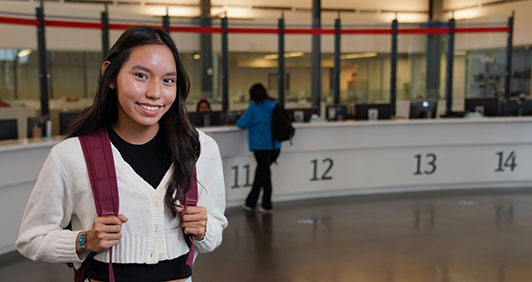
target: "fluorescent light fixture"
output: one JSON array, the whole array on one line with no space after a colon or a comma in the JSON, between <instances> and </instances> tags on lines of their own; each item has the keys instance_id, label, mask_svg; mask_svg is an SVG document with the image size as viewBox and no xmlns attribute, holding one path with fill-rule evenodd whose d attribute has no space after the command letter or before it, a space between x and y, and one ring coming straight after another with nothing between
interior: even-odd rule
<instances>
[{"instance_id":1,"label":"fluorescent light fixture","mask_svg":"<svg viewBox=\"0 0 532 282\"><path fill-rule=\"evenodd\" d=\"M200 54L199 54L195 53L197 54L193 54L193 59L195 60L199 60L201 58Z\"/></svg>"},{"instance_id":2,"label":"fluorescent light fixture","mask_svg":"<svg viewBox=\"0 0 532 282\"><path fill-rule=\"evenodd\" d=\"M304 56L304 53L302 52L287 52L289 53L285 53L284 56L285 58L289 58L300 57ZM265 58L263 59L270 60L278 59L278 54L270 54L263 57Z\"/></svg>"},{"instance_id":3,"label":"fluorescent light fixture","mask_svg":"<svg viewBox=\"0 0 532 282\"><path fill-rule=\"evenodd\" d=\"M147 14L153 16L161 16L166 15L166 7L158 6L146 6L148 7L143 7L144 14Z\"/></svg>"},{"instance_id":4,"label":"fluorescent light fixture","mask_svg":"<svg viewBox=\"0 0 532 282\"><path fill-rule=\"evenodd\" d=\"M454 17L456 20L460 20L476 18L480 17L482 13L481 14L480 8L472 8L468 9L458 10L454 11Z\"/></svg>"},{"instance_id":5,"label":"fluorescent light fixture","mask_svg":"<svg viewBox=\"0 0 532 282\"><path fill-rule=\"evenodd\" d=\"M173 6L168 8L168 15L174 17L195 17L200 15L200 9L195 7L181 6ZM163 16L167 14L167 7L161 6L145 6L142 8L144 13L153 16Z\"/></svg>"},{"instance_id":6,"label":"fluorescent light fixture","mask_svg":"<svg viewBox=\"0 0 532 282\"><path fill-rule=\"evenodd\" d=\"M364 58L377 57L378 55L378 53L374 52L367 52L365 53L361 53L345 54L340 56L340 58L345 60L348 59L355 59Z\"/></svg>"},{"instance_id":7,"label":"fluorescent light fixture","mask_svg":"<svg viewBox=\"0 0 532 282\"><path fill-rule=\"evenodd\" d=\"M256 10L249 8L241 7L237 7L225 5L222 7L215 7L211 8L211 11L213 15L218 15L223 18L226 14L228 18L249 19L255 19L260 15Z\"/></svg>"},{"instance_id":8,"label":"fluorescent light fixture","mask_svg":"<svg viewBox=\"0 0 532 282\"><path fill-rule=\"evenodd\" d=\"M201 13L200 8L195 7L177 6L171 6L173 7L169 7L169 9L168 13L170 16L179 17L196 17L201 15Z\"/></svg>"},{"instance_id":9,"label":"fluorescent light fixture","mask_svg":"<svg viewBox=\"0 0 532 282\"><path fill-rule=\"evenodd\" d=\"M389 22L395 19L396 19L400 22L405 23L422 23L427 21L429 16L425 13L421 13L397 12L398 13L390 12L381 12L377 14L377 16L380 20L385 22Z\"/></svg>"},{"instance_id":10,"label":"fluorescent light fixture","mask_svg":"<svg viewBox=\"0 0 532 282\"><path fill-rule=\"evenodd\" d=\"M17 53L17 57L22 58L27 56L32 53L32 50L30 49L24 49L26 50L22 50Z\"/></svg>"}]
</instances>

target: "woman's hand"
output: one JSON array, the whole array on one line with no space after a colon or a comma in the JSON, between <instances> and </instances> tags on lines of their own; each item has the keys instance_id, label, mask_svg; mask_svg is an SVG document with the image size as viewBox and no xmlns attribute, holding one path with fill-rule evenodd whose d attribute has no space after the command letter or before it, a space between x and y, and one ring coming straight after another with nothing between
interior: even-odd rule
<instances>
[{"instance_id":1,"label":"woman's hand","mask_svg":"<svg viewBox=\"0 0 532 282\"><path fill-rule=\"evenodd\" d=\"M180 205L177 207L177 211L181 216L181 226L184 230L184 233L188 235L193 235L197 240L201 240L205 237L207 220L207 211L205 207L197 206L192 206L184 207Z\"/></svg>"},{"instance_id":2,"label":"woman's hand","mask_svg":"<svg viewBox=\"0 0 532 282\"><path fill-rule=\"evenodd\" d=\"M76 247L76 250L78 254L85 251L98 253L106 250L119 243L121 236L121 225L129 220L123 215L118 216L114 216L98 217L93 221L93 225L91 230L87 232L86 241L86 246L85 250L81 249L80 251L78 244Z\"/></svg>"}]
</instances>

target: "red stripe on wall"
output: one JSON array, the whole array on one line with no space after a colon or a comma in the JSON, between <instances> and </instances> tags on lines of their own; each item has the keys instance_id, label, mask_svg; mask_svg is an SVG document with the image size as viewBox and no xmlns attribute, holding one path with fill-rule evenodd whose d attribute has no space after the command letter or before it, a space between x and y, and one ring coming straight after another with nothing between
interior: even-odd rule
<instances>
[{"instance_id":1,"label":"red stripe on wall","mask_svg":"<svg viewBox=\"0 0 532 282\"><path fill-rule=\"evenodd\" d=\"M103 23L73 21L51 20L46 20L46 26L72 28L103 29ZM443 27L437 27L435 28L408 28L398 29L398 34L448 34L451 29ZM501 27L469 27L455 28L455 33L488 33L509 32L510 28L506 26ZM176 32L205 33L221 33L224 31L219 27L201 27L171 26L170 30ZM228 28L229 33L273 34L278 34L280 29L274 28ZM322 29L318 28L304 29L293 29L289 28L285 30L285 34L308 34L312 35L323 34L336 34L336 29ZM0 17L0 23L9 24L38 26L40 22L36 19L19 18L7 17ZM342 29L340 34L392 34L392 29ZM110 29L119 30L125 30L138 25L136 24L109 24ZM162 29L163 25L153 26L153 27Z\"/></svg>"},{"instance_id":2,"label":"red stripe on wall","mask_svg":"<svg viewBox=\"0 0 532 282\"><path fill-rule=\"evenodd\" d=\"M509 32L511 28L507 27L472 27L470 28L455 28L455 33L482 33L501 32Z\"/></svg>"},{"instance_id":3,"label":"red stripe on wall","mask_svg":"<svg viewBox=\"0 0 532 282\"><path fill-rule=\"evenodd\" d=\"M79 28L98 29L103 29L103 24L101 23L82 22L72 21L49 20L48 20L45 21L46 26L56 27L75 28Z\"/></svg>"},{"instance_id":4,"label":"red stripe on wall","mask_svg":"<svg viewBox=\"0 0 532 282\"><path fill-rule=\"evenodd\" d=\"M0 23L9 24L28 25L37 26L39 25L39 21L35 19L16 18L6 17L0 17Z\"/></svg>"}]
</instances>

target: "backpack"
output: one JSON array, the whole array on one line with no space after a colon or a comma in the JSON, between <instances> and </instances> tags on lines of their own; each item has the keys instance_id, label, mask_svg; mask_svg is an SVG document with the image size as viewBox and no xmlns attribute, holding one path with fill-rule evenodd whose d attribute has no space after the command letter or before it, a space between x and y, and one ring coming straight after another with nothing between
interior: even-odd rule
<instances>
[{"instance_id":1,"label":"backpack","mask_svg":"<svg viewBox=\"0 0 532 282\"><path fill-rule=\"evenodd\" d=\"M95 204L98 216L118 216L119 202L116 173L109 137L106 128L101 128L93 132L79 137L83 152L87 168L93 194ZM180 202L186 206L196 206L198 197L197 181L192 181L192 185ZM83 263L80 268L74 270L74 282L84 282L86 271L90 265L91 259L95 254L91 253ZM194 252L193 236L185 236L188 245L190 250L186 263L190 266L193 264ZM112 265L112 247L109 250L109 282L115 281ZM194 180L196 177L196 171L194 168Z\"/></svg>"},{"instance_id":2,"label":"backpack","mask_svg":"<svg viewBox=\"0 0 532 282\"><path fill-rule=\"evenodd\" d=\"M272 144L273 144L275 139L280 142L290 140L292 139L295 133L295 129L292 125L290 116L286 110L279 104L277 103L274 108L272 112L271 122Z\"/></svg>"}]
</instances>

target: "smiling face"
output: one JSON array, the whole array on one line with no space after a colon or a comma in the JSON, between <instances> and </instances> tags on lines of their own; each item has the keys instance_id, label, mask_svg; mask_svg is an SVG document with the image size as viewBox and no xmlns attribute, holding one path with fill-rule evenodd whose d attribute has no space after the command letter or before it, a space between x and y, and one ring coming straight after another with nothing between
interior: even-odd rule
<instances>
[{"instance_id":1,"label":"smiling face","mask_svg":"<svg viewBox=\"0 0 532 282\"><path fill-rule=\"evenodd\" d=\"M177 92L177 77L175 60L173 54L167 46L154 44L136 47L131 53L128 59L122 66L117 76L116 82L110 86L117 89L118 101L118 118L116 126L121 129L158 131L158 122L165 113L169 110L176 98Z\"/></svg>"}]
</instances>

